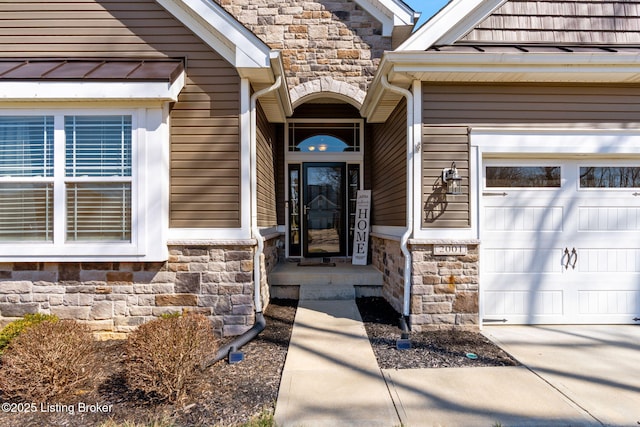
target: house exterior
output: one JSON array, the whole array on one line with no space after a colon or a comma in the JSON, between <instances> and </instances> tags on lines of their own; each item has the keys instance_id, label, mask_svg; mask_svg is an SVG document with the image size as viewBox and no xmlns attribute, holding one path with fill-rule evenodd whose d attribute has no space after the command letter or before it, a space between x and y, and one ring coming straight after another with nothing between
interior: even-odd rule
<instances>
[{"instance_id":1,"label":"house exterior","mask_svg":"<svg viewBox=\"0 0 640 427\"><path fill-rule=\"evenodd\" d=\"M50 3L45 13L35 1L1 2L0 65L0 319L4 322L28 313L45 312L85 321L97 331L123 333L160 314L187 309L209 315L222 335L240 335L251 327L270 299L269 272L284 259L352 256L357 190L372 190L370 263L384 275L382 294L415 330L444 327L479 328L483 322L536 323L633 323L640 314L640 241L633 236L640 226L640 129L637 118L640 71L640 1L594 1L454 0L415 32L416 14L399 0L290 1L206 0L83 1ZM455 168L461 179L461 194L449 194L443 178Z\"/></svg>"}]
</instances>

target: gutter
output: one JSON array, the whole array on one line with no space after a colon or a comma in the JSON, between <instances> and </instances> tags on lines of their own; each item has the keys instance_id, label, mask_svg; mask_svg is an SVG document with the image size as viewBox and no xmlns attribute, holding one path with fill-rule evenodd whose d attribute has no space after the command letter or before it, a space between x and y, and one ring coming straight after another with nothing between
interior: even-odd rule
<instances>
[{"instance_id":1,"label":"gutter","mask_svg":"<svg viewBox=\"0 0 640 427\"><path fill-rule=\"evenodd\" d=\"M260 261L264 248L264 239L261 234L257 222L257 150L256 146L257 134L257 120L256 113L257 99L266 94L279 88L283 81L281 76L278 76L274 84L269 87L260 90L252 94L250 100L250 156L251 182L250 186L251 198L251 228L252 238L256 240L257 246L253 259L254 295L255 317L255 323L250 329L227 344L219 349L215 357L206 363L205 368L210 366L223 359L234 354L238 354L237 350L252 340L266 328L266 321L263 315L263 307L261 295L261 265ZM239 359L232 362L235 363L242 360L241 353Z\"/></svg>"},{"instance_id":2,"label":"gutter","mask_svg":"<svg viewBox=\"0 0 640 427\"><path fill-rule=\"evenodd\" d=\"M401 238L400 247L405 259L403 274L404 283L403 304L403 309L402 316L400 320L400 327L402 331L401 340L407 340L411 329L409 320L410 310L411 274L411 267L412 263L411 254L408 248L408 240L412 233L414 220L413 215L413 181L414 177L413 162L414 153L413 134L413 95L409 90L396 86L391 85L388 81L386 75L382 73L380 82L384 88L405 97L407 101L407 168L406 221L407 228Z\"/></svg>"}]
</instances>

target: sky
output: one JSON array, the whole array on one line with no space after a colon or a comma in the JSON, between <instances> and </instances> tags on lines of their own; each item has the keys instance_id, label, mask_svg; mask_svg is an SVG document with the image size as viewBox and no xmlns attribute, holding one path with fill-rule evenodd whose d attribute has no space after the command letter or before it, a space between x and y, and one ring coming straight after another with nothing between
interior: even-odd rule
<instances>
[{"instance_id":1,"label":"sky","mask_svg":"<svg viewBox=\"0 0 640 427\"><path fill-rule=\"evenodd\" d=\"M422 14L416 28L420 26L425 22L445 5L447 4L449 0L404 0L404 2L417 12L422 12Z\"/></svg>"}]
</instances>

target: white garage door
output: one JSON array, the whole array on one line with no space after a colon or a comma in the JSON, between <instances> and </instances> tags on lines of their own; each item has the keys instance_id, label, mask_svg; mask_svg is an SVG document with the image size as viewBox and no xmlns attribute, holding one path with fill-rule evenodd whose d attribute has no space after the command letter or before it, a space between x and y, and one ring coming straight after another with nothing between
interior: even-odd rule
<instances>
[{"instance_id":1,"label":"white garage door","mask_svg":"<svg viewBox=\"0 0 640 427\"><path fill-rule=\"evenodd\" d=\"M483 299L483 318L486 322L505 321L509 324L596 323L637 323L640 316L640 161L565 160L516 161L484 159L484 184L482 196L481 259Z\"/></svg>"}]
</instances>

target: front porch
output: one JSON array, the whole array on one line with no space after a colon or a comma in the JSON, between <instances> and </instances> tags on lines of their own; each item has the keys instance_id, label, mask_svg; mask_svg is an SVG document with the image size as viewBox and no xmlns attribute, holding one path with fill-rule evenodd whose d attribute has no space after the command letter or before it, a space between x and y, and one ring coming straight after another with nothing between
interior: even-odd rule
<instances>
[{"instance_id":1,"label":"front porch","mask_svg":"<svg viewBox=\"0 0 640 427\"><path fill-rule=\"evenodd\" d=\"M329 262L316 265L298 265L298 260L287 260L278 264L268 275L268 281L270 288L270 294L272 298L304 299L348 299L357 297L382 296L383 274L372 265L355 265L345 262Z\"/></svg>"}]
</instances>

